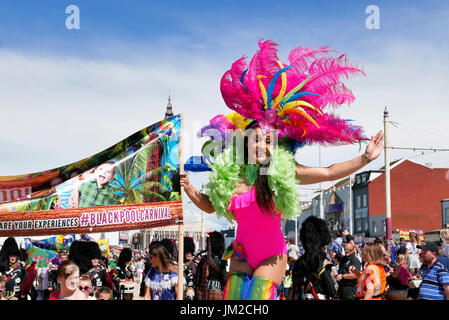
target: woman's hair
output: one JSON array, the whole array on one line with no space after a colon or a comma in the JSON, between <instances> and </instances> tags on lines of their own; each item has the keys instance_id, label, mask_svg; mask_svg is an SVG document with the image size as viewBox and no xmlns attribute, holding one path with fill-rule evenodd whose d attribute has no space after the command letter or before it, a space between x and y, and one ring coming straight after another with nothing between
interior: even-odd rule
<instances>
[{"instance_id":1,"label":"woman's hair","mask_svg":"<svg viewBox=\"0 0 449 320\"><path fill-rule=\"evenodd\" d=\"M378 243L382 245L383 245L383 241L379 236L375 236L375 238L374 243Z\"/></svg>"},{"instance_id":2,"label":"woman's hair","mask_svg":"<svg viewBox=\"0 0 449 320\"><path fill-rule=\"evenodd\" d=\"M410 241L414 242L416 242L414 241L419 242L419 235L415 232L410 232L409 235Z\"/></svg>"},{"instance_id":3,"label":"woman's hair","mask_svg":"<svg viewBox=\"0 0 449 320\"><path fill-rule=\"evenodd\" d=\"M366 254L366 259L368 263L382 265L382 266L386 265L384 258L384 249L383 249L381 244L377 243L372 243L370 242L365 244L364 250Z\"/></svg>"},{"instance_id":4,"label":"woman's hair","mask_svg":"<svg viewBox=\"0 0 449 320\"><path fill-rule=\"evenodd\" d=\"M263 213L268 213L274 215L274 208L272 198L273 200L273 194L269 186L268 181L268 174L258 174L257 178L255 181L254 186L256 189L256 200L258 205L261 209ZM248 165L248 143L249 139L248 135L245 135L244 140L244 163ZM261 165L259 170L263 168L267 170L269 166L269 162ZM249 129L254 129L259 126L251 126L251 125L246 128Z\"/></svg>"},{"instance_id":5,"label":"woman's hair","mask_svg":"<svg viewBox=\"0 0 449 320\"><path fill-rule=\"evenodd\" d=\"M149 247L149 253L157 257L161 262L162 266L166 269L167 269L172 265L173 265L172 257L169 252L166 248L161 242L157 241L152 243Z\"/></svg>"},{"instance_id":6,"label":"woman's hair","mask_svg":"<svg viewBox=\"0 0 449 320\"><path fill-rule=\"evenodd\" d=\"M98 299L99 298L101 293L109 294L112 295L112 290L110 288L103 286L98 289L97 289L95 293L95 297Z\"/></svg>"},{"instance_id":7,"label":"woman's hair","mask_svg":"<svg viewBox=\"0 0 449 320\"><path fill-rule=\"evenodd\" d=\"M445 240L449 239L449 229L442 229L440 232L440 236L441 240L445 241Z\"/></svg>"},{"instance_id":8,"label":"woman's hair","mask_svg":"<svg viewBox=\"0 0 449 320\"><path fill-rule=\"evenodd\" d=\"M405 255L406 254L399 254L398 257L398 263L404 263L406 262Z\"/></svg>"},{"instance_id":9,"label":"woman's hair","mask_svg":"<svg viewBox=\"0 0 449 320\"><path fill-rule=\"evenodd\" d=\"M75 272L79 272L79 269L75 262L74 262L70 260L66 260L61 263L58 268L58 278L61 278L66 279L70 276Z\"/></svg>"},{"instance_id":10,"label":"woman's hair","mask_svg":"<svg viewBox=\"0 0 449 320\"><path fill-rule=\"evenodd\" d=\"M167 249L167 250L171 256L171 258L174 258L175 248L174 244L168 238L165 238L159 242Z\"/></svg>"}]
</instances>

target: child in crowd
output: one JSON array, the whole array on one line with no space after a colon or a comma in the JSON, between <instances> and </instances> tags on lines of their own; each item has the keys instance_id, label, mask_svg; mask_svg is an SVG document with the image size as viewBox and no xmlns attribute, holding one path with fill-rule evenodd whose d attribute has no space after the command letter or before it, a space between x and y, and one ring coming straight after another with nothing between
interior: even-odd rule
<instances>
[{"instance_id":1,"label":"child in crowd","mask_svg":"<svg viewBox=\"0 0 449 320\"><path fill-rule=\"evenodd\" d=\"M99 300L113 300L112 297L112 291L110 288L106 287L103 286L98 289L97 290L95 294L96 299Z\"/></svg>"},{"instance_id":2,"label":"child in crowd","mask_svg":"<svg viewBox=\"0 0 449 320\"><path fill-rule=\"evenodd\" d=\"M60 288L52 292L50 296L49 300L85 300L86 298L85 294L79 289L79 281L80 279L78 266L74 262L67 260L61 263L58 268L58 275L57 280L60 284Z\"/></svg>"},{"instance_id":3,"label":"child in crowd","mask_svg":"<svg viewBox=\"0 0 449 320\"><path fill-rule=\"evenodd\" d=\"M89 276L90 275L84 274L82 275L81 275L79 283L79 289L85 294L86 298L86 300L96 300L94 296L93 298L92 289L93 289L92 282Z\"/></svg>"}]
</instances>

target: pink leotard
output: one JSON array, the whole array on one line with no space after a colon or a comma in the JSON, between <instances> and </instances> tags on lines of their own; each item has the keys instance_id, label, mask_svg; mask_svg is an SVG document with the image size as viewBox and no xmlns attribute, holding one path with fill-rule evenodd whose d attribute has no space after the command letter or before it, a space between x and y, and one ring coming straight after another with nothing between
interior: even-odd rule
<instances>
[{"instance_id":1,"label":"pink leotard","mask_svg":"<svg viewBox=\"0 0 449 320\"><path fill-rule=\"evenodd\" d=\"M256 196L256 188L252 189L244 193L232 197L228 206L228 210L233 211L235 215L238 224L235 242L243 247L244 252L244 256L251 267L255 270L263 260L272 256L287 253L286 243L280 226L281 218L281 213L275 215L267 213L263 213L257 203Z\"/></svg>"}]
</instances>

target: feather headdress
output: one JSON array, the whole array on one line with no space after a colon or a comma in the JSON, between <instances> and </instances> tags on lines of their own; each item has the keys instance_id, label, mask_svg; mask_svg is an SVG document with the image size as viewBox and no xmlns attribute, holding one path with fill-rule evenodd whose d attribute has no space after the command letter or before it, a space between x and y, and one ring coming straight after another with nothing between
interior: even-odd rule
<instances>
[{"instance_id":1,"label":"feather headdress","mask_svg":"<svg viewBox=\"0 0 449 320\"><path fill-rule=\"evenodd\" d=\"M225 116L215 117L210 125L215 128L240 128L252 121L256 121L262 129L278 129L279 138L287 136L304 144L318 143L323 144L337 144L352 143L365 140L360 127L352 125L346 120L337 118L332 112L337 107L345 103L350 104L355 100L352 92L342 83L341 79L364 74L360 69L350 64L344 54L334 57L329 54L333 52L326 47L311 49L299 47L291 51L288 57L289 64L281 63L277 56L276 42L260 40L258 44L260 48L253 57L248 66L244 57L234 62L229 70L223 75L220 85L221 92L226 105L236 113Z\"/></svg>"},{"instance_id":2,"label":"feather headdress","mask_svg":"<svg viewBox=\"0 0 449 320\"><path fill-rule=\"evenodd\" d=\"M220 87L225 104L234 112L227 115L218 115L211 120L209 125L201 129L199 136L208 136L207 131L213 128L220 133L220 137L216 136L211 139L226 141L229 130L241 129L245 130L250 124L255 124L265 131L276 129L279 139L289 144L293 153L300 147L317 143L323 145L337 145L354 143L369 139L363 136L362 127L351 124L352 120L342 119L333 113L340 105L352 103L355 98L351 91L341 81L353 76L364 75L363 71L350 63L344 54L333 56L335 52L327 47L313 49L300 47L292 50L288 56L289 63L282 63L277 56L277 44L270 40L266 41L259 40L259 49L247 65L245 56L234 62L221 78Z\"/></svg>"}]
</instances>

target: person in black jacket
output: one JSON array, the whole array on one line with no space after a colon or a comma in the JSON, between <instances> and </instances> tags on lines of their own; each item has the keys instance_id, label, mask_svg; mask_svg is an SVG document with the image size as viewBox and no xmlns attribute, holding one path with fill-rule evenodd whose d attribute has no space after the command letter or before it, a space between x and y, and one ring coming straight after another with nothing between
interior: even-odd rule
<instances>
[{"instance_id":1,"label":"person in black jacket","mask_svg":"<svg viewBox=\"0 0 449 320\"><path fill-rule=\"evenodd\" d=\"M0 275L4 275L7 279L5 287L5 293L2 295L8 299L21 299L21 286L26 278L25 265L24 261L19 260L23 255L17 244L16 240L12 237L8 237L5 241L0 251Z\"/></svg>"},{"instance_id":2,"label":"person in black jacket","mask_svg":"<svg viewBox=\"0 0 449 320\"><path fill-rule=\"evenodd\" d=\"M338 282L338 295L340 300L356 300L357 282L357 278L354 274L349 272L349 268L352 266L361 272L362 270L361 263L355 254L354 244L350 242L347 242L344 247L345 253L340 262L338 272L336 279Z\"/></svg>"},{"instance_id":3,"label":"person in black jacket","mask_svg":"<svg viewBox=\"0 0 449 320\"><path fill-rule=\"evenodd\" d=\"M303 222L300 232L300 239L304 248L304 254L294 263L292 274L292 289L290 293L289 299L298 300L328 300L337 298L337 287L331 276L332 261L327 260L326 251L326 247L331 241L331 236L330 231L325 221L314 216L310 216Z\"/></svg>"},{"instance_id":4,"label":"person in black jacket","mask_svg":"<svg viewBox=\"0 0 449 320\"><path fill-rule=\"evenodd\" d=\"M130 264L132 259L132 253L131 249L127 248L123 248L120 253L117 263L117 267L115 271L116 271L114 275L113 280L115 287L115 295L118 300L132 300L132 293L124 292L129 290L125 288L121 281L134 281L134 271L130 268Z\"/></svg>"}]
</instances>

